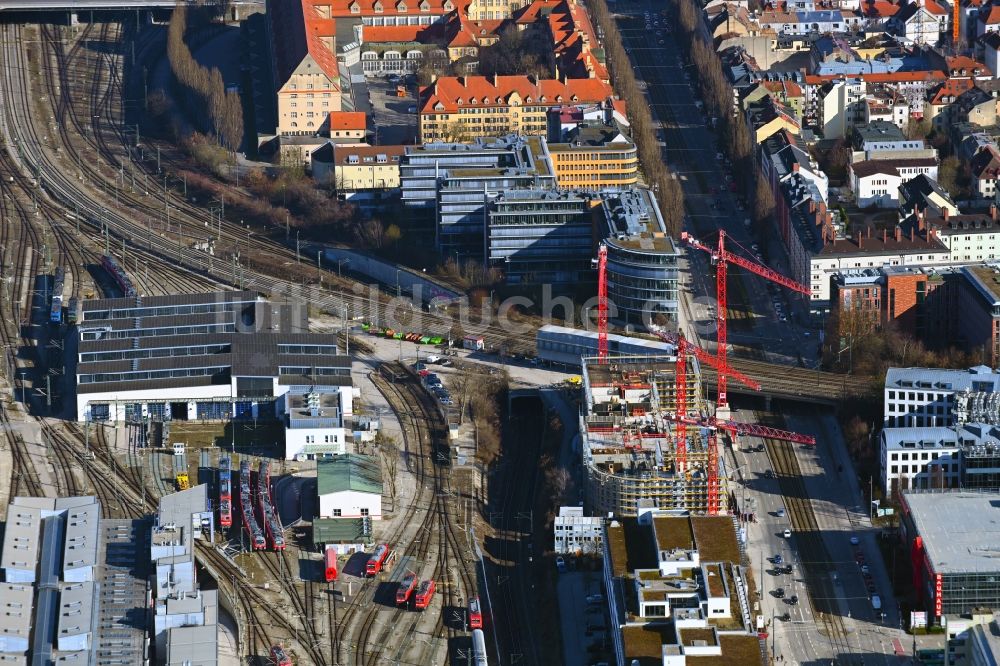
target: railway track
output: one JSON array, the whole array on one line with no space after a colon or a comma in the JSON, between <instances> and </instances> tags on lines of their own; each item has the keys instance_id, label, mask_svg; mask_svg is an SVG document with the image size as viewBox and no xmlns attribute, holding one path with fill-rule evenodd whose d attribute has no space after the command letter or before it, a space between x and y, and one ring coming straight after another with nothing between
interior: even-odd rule
<instances>
[{"instance_id":1,"label":"railway track","mask_svg":"<svg viewBox=\"0 0 1000 666\"><path fill-rule=\"evenodd\" d=\"M793 447L791 442L765 439L766 449L778 482L792 529L801 564L802 574L808 589L814 615L820 624L820 632L829 639L837 661L848 659L848 663L854 663L845 624L837 606L837 596L830 573L835 566L823 540ZM769 414L755 413L756 422L777 427L783 427L783 421Z\"/></svg>"}]
</instances>

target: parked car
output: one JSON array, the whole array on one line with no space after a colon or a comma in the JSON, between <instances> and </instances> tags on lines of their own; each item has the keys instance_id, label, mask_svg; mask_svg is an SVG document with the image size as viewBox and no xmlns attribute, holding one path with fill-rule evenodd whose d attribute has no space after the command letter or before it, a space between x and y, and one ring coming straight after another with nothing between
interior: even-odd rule
<instances>
[{"instance_id":1,"label":"parked car","mask_svg":"<svg viewBox=\"0 0 1000 666\"><path fill-rule=\"evenodd\" d=\"M782 598L786 595L784 589L779 587L775 589L773 593L776 598Z\"/></svg>"},{"instance_id":2,"label":"parked car","mask_svg":"<svg viewBox=\"0 0 1000 666\"><path fill-rule=\"evenodd\" d=\"M792 535L792 531L789 529L785 529L783 533L784 537L789 539Z\"/></svg>"},{"instance_id":3,"label":"parked car","mask_svg":"<svg viewBox=\"0 0 1000 666\"><path fill-rule=\"evenodd\" d=\"M855 536L851 536L850 541L851 545L855 546L859 545L859 538Z\"/></svg>"},{"instance_id":4,"label":"parked car","mask_svg":"<svg viewBox=\"0 0 1000 666\"><path fill-rule=\"evenodd\" d=\"M798 603L798 599L797 595L792 595L788 600L788 601L791 605L795 605Z\"/></svg>"}]
</instances>

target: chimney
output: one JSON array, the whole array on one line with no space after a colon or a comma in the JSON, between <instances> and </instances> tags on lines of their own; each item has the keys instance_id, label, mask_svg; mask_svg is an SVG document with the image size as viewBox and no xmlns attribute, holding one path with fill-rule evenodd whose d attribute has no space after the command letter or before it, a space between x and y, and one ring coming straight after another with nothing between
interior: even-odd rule
<instances>
[{"instance_id":1,"label":"chimney","mask_svg":"<svg viewBox=\"0 0 1000 666\"><path fill-rule=\"evenodd\" d=\"M950 209L946 206L945 206L942 211L943 215L943 221L948 222L950 215ZM923 228L922 226L921 229Z\"/></svg>"},{"instance_id":2,"label":"chimney","mask_svg":"<svg viewBox=\"0 0 1000 666\"><path fill-rule=\"evenodd\" d=\"M863 249L864 232L857 234L857 238L858 248L859 250Z\"/></svg>"},{"instance_id":3,"label":"chimney","mask_svg":"<svg viewBox=\"0 0 1000 666\"><path fill-rule=\"evenodd\" d=\"M922 232L925 228L926 222L922 212L917 218L918 229ZM944 209L945 215L945 220L947 220L947 208Z\"/></svg>"},{"instance_id":4,"label":"chimney","mask_svg":"<svg viewBox=\"0 0 1000 666\"><path fill-rule=\"evenodd\" d=\"M793 163L792 168L793 173L795 173L799 172L800 168L800 166L798 162L794 162L796 163Z\"/></svg>"},{"instance_id":5,"label":"chimney","mask_svg":"<svg viewBox=\"0 0 1000 666\"><path fill-rule=\"evenodd\" d=\"M894 230L895 236L895 241L899 242L901 239L902 235L902 231L901 227L897 225Z\"/></svg>"},{"instance_id":6,"label":"chimney","mask_svg":"<svg viewBox=\"0 0 1000 666\"><path fill-rule=\"evenodd\" d=\"M818 205L821 216L824 216L826 213L826 206L825 202L821 201Z\"/></svg>"},{"instance_id":7,"label":"chimney","mask_svg":"<svg viewBox=\"0 0 1000 666\"><path fill-rule=\"evenodd\" d=\"M825 213L825 220L826 224L832 227L833 221L833 217L832 212L829 212ZM825 209L825 205L821 204L821 207Z\"/></svg>"},{"instance_id":8,"label":"chimney","mask_svg":"<svg viewBox=\"0 0 1000 666\"><path fill-rule=\"evenodd\" d=\"M996 204L991 204L990 209L990 214L991 218L994 222L998 220L998 209Z\"/></svg>"},{"instance_id":9,"label":"chimney","mask_svg":"<svg viewBox=\"0 0 1000 666\"><path fill-rule=\"evenodd\" d=\"M815 214L816 210L816 203L814 199L810 199L809 202L809 213L811 214Z\"/></svg>"},{"instance_id":10,"label":"chimney","mask_svg":"<svg viewBox=\"0 0 1000 666\"><path fill-rule=\"evenodd\" d=\"M872 227L868 225L867 230L867 237L870 238L871 238L872 231Z\"/></svg>"},{"instance_id":11,"label":"chimney","mask_svg":"<svg viewBox=\"0 0 1000 666\"><path fill-rule=\"evenodd\" d=\"M911 242L915 241L915 227L911 226L910 235L910 240Z\"/></svg>"},{"instance_id":12,"label":"chimney","mask_svg":"<svg viewBox=\"0 0 1000 666\"><path fill-rule=\"evenodd\" d=\"M882 240L882 241L884 245L887 241L887 230L885 229L883 229Z\"/></svg>"}]
</instances>

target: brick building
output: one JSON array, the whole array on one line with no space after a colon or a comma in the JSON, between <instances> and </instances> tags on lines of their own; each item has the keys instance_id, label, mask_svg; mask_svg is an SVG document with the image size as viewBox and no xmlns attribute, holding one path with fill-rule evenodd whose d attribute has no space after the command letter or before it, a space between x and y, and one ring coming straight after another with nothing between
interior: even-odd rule
<instances>
[{"instance_id":1,"label":"brick building","mask_svg":"<svg viewBox=\"0 0 1000 666\"><path fill-rule=\"evenodd\" d=\"M994 368L1000 363L1000 268L992 266L968 266L960 269L963 279L958 290L957 311L960 315L956 320L956 342L969 351L981 350L983 354L982 362Z\"/></svg>"},{"instance_id":2,"label":"brick building","mask_svg":"<svg viewBox=\"0 0 1000 666\"><path fill-rule=\"evenodd\" d=\"M947 320L947 304L950 299L944 297L946 292L935 294L936 290L946 285L944 278L939 272L904 266L885 266L877 268L848 269L834 275L831 282L831 306L836 318L841 336L862 334L894 323L902 331L934 347L947 341L947 330L940 325Z\"/></svg>"}]
</instances>

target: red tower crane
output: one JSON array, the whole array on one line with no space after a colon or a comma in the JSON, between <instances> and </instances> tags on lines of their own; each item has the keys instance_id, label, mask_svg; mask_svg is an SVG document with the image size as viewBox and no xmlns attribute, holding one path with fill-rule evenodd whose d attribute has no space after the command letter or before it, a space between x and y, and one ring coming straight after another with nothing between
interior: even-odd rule
<instances>
[{"instance_id":1,"label":"red tower crane","mask_svg":"<svg viewBox=\"0 0 1000 666\"><path fill-rule=\"evenodd\" d=\"M727 394L727 375L732 374L728 368L727 355L728 351L727 344L727 264L732 263L791 290L807 295L811 295L811 289L767 267L729 252L725 248L725 231L720 229L718 247L714 250L686 232L682 232L681 239L693 247L710 253L716 266L717 306L717 333L719 370L718 375L718 406L723 409L728 405Z\"/></svg>"},{"instance_id":2,"label":"red tower crane","mask_svg":"<svg viewBox=\"0 0 1000 666\"><path fill-rule=\"evenodd\" d=\"M608 359L608 313L606 267L607 261L607 246L602 244L598 251L598 359L600 364L606 364Z\"/></svg>"}]
</instances>

